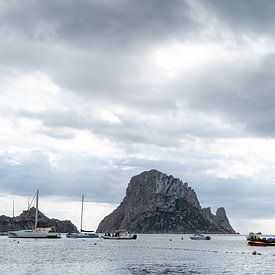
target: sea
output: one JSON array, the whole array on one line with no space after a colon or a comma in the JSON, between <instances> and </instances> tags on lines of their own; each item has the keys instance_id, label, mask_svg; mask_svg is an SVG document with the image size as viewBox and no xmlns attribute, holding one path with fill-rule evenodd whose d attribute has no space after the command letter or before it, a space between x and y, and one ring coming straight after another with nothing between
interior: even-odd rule
<instances>
[{"instance_id":1,"label":"sea","mask_svg":"<svg viewBox=\"0 0 275 275\"><path fill-rule=\"evenodd\" d=\"M115 240L93 239L68 239L64 236L60 239L14 239L3 236L0 237L0 275L11 274L66 274L137 274L275 274L275 247L251 247L247 245L245 236L239 235L211 235L212 240L190 240L191 235L173 234L138 234L137 240ZM255 250L257 255L252 255Z\"/></svg>"}]
</instances>

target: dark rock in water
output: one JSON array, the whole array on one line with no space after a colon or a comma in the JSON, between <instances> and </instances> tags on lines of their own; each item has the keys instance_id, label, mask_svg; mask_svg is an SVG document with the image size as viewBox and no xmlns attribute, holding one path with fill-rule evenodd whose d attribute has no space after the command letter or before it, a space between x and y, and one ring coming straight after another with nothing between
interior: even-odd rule
<instances>
[{"instance_id":1,"label":"dark rock in water","mask_svg":"<svg viewBox=\"0 0 275 275\"><path fill-rule=\"evenodd\" d=\"M35 207L33 207L28 211L26 210L22 212L19 216L12 218L4 215L0 216L0 232L4 232L16 230L20 230L32 228L34 226L35 216ZM63 233L72 232L78 232L76 227L71 221L67 220L61 221L57 219L51 219L45 216L42 212L38 211L38 225L42 226L46 226L53 227L55 228L57 232Z\"/></svg>"},{"instance_id":2,"label":"dark rock in water","mask_svg":"<svg viewBox=\"0 0 275 275\"><path fill-rule=\"evenodd\" d=\"M162 173L156 170L146 171L132 178L126 191L126 196L116 210L102 220L97 228L97 232L109 232L121 229L125 229L138 233L194 233L199 231L203 233L235 233L228 220L224 208L219 208L214 216L209 208L202 208L193 189L189 187L187 183L183 183L180 179L175 178Z\"/></svg>"}]
</instances>

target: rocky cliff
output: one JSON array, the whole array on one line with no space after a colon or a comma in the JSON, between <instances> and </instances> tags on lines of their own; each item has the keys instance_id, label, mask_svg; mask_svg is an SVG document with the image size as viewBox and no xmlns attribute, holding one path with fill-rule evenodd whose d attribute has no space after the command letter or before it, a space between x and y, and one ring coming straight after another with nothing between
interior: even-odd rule
<instances>
[{"instance_id":1,"label":"rocky cliff","mask_svg":"<svg viewBox=\"0 0 275 275\"><path fill-rule=\"evenodd\" d=\"M212 214L210 208L202 208L193 189L189 187L187 183L183 183L180 179L175 178L162 173L156 170L150 171L146 171L132 178L126 191L126 196L116 210L102 220L97 228L97 232L108 232L120 229L125 229L137 233L193 233L198 232L217 233L235 233L228 220L224 208L218 208L216 215Z\"/></svg>"},{"instance_id":2,"label":"rocky cliff","mask_svg":"<svg viewBox=\"0 0 275 275\"><path fill-rule=\"evenodd\" d=\"M12 218L4 215L0 216L0 232L5 232L15 230L21 230L30 228L34 226L35 214L35 208L33 207L28 211L23 211L19 216ZM71 221L67 220L61 221L57 219L51 219L47 217L41 212L39 210L38 217L38 225L41 225L48 226L56 228L56 231L61 233L72 232L77 232L77 228L76 227Z\"/></svg>"}]
</instances>

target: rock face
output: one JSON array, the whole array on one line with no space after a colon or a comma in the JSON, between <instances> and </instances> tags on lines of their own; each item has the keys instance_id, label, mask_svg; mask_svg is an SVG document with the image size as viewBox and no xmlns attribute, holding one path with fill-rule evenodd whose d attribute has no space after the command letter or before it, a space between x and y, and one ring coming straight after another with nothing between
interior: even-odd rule
<instances>
[{"instance_id":1,"label":"rock face","mask_svg":"<svg viewBox=\"0 0 275 275\"><path fill-rule=\"evenodd\" d=\"M162 173L156 170L150 171L146 171L132 178L126 191L126 195L121 204L109 215L102 220L97 228L97 232L109 232L121 229L125 229L137 233L193 233L197 232L208 233L235 233L228 220L224 208L219 208L214 216L209 208L202 208L193 189L190 188L187 183L183 183L180 179L175 178Z\"/></svg>"},{"instance_id":2,"label":"rock face","mask_svg":"<svg viewBox=\"0 0 275 275\"><path fill-rule=\"evenodd\" d=\"M5 232L15 230L21 230L31 228L34 226L35 214L35 208L33 207L28 211L24 211L18 216L13 219L13 218L5 216L4 215L0 216L0 232ZM61 221L57 219L51 219L47 217L41 212L39 210L38 217L38 225L50 226L55 228L57 232L63 233L70 232L77 232L77 228L76 227L71 221L67 220Z\"/></svg>"}]
</instances>

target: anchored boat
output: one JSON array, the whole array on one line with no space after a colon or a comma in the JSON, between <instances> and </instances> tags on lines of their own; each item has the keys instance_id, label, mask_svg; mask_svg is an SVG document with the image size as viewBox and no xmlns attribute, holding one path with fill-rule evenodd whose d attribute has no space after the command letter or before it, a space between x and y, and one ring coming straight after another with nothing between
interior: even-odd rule
<instances>
[{"instance_id":1,"label":"anchored boat","mask_svg":"<svg viewBox=\"0 0 275 275\"><path fill-rule=\"evenodd\" d=\"M94 231L90 231L84 230L82 229L83 217L83 211L84 199L84 195L82 195L82 199L81 214L81 215L80 232L74 233L67 233L66 236L68 238L99 238L99 237Z\"/></svg>"},{"instance_id":2,"label":"anchored boat","mask_svg":"<svg viewBox=\"0 0 275 275\"><path fill-rule=\"evenodd\" d=\"M251 240L248 241L248 245L255 246L275 246L275 239L274 237L262 238L256 237L255 239Z\"/></svg>"},{"instance_id":3,"label":"anchored boat","mask_svg":"<svg viewBox=\"0 0 275 275\"><path fill-rule=\"evenodd\" d=\"M118 230L112 233L105 233L102 237L103 239L116 240L133 240L137 239L137 235L135 234L132 235L131 233L126 230Z\"/></svg>"},{"instance_id":4,"label":"anchored boat","mask_svg":"<svg viewBox=\"0 0 275 275\"><path fill-rule=\"evenodd\" d=\"M38 189L34 197L36 200L35 224L34 228L25 230L11 231L8 232L8 237L11 238L61 238L61 234L56 232L55 231L52 227L48 227L40 226L38 224L38 205L39 195L39 191Z\"/></svg>"},{"instance_id":5,"label":"anchored boat","mask_svg":"<svg viewBox=\"0 0 275 275\"><path fill-rule=\"evenodd\" d=\"M192 240L211 240L211 237L209 236L205 236L202 234L193 234L195 235L189 238Z\"/></svg>"}]
</instances>

